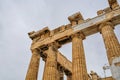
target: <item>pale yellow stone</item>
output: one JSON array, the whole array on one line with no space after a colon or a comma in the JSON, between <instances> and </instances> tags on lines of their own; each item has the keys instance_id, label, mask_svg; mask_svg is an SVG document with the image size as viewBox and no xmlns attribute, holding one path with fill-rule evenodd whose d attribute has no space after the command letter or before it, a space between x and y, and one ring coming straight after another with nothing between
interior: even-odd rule
<instances>
[{"instance_id":1,"label":"pale yellow stone","mask_svg":"<svg viewBox=\"0 0 120 80\"><path fill-rule=\"evenodd\" d=\"M83 33L78 33L74 35L73 34L72 41L72 80L88 80L88 76L87 72L86 63L84 51L83 44L83 39L85 38L80 35Z\"/></svg>"},{"instance_id":2,"label":"pale yellow stone","mask_svg":"<svg viewBox=\"0 0 120 80\"><path fill-rule=\"evenodd\" d=\"M40 57L39 50L35 49L36 50L32 50L32 55L31 59L28 70L26 77L26 79L24 80L37 80L39 67Z\"/></svg>"},{"instance_id":3,"label":"pale yellow stone","mask_svg":"<svg viewBox=\"0 0 120 80\"><path fill-rule=\"evenodd\" d=\"M120 55L120 47L119 42L114 32L112 23L108 22L106 22L100 25L100 31L102 35L104 41L107 54L108 59L110 66L112 64L112 60L116 57L119 57Z\"/></svg>"}]
</instances>

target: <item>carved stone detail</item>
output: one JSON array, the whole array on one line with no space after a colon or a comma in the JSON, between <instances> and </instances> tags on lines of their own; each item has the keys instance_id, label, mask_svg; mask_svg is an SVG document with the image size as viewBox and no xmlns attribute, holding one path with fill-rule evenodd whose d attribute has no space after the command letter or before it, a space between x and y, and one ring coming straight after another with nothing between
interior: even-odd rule
<instances>
[{"instance_id":1,"label":"carved stone detail","mask_svg":"<svg viewBox=\"0 0 120 80\"><path fill-rule=\"evenodd\" d=\"M114 32L112 23L108 22L101 24L100 27L100 31L102 35L105 45L108 59L110 66L114 57L119 57L120 55L120 46L116 36Z\"/></svg>"},{"instance_id":2,"label":"carved stone detail","mask_svg":"<svg viewBox=\"0 0 120 80\"><path fill-rule=\"evenodd\" d=\"M26 77L26 79L24 80L37 80L38 73L39 67L40 57L39 50L35 49L33 50L32 51L32 55L31 59L28 70Z\"/></svg>"},{"instance_id":3,"label":"carved stone detail","mask_svg":"<svg viewBox=\"0 0 120 80\"><path fill-rule=\"evenodd\" d=\"M80 33L80 35L78 34L77 34L73 36L72 41L72 80L88 80L87 75L86 63L84 51L83 46L83 40L82 42L83 38L83 36L82 38Z\"/></svg>"},{"instance_id":4,"label":"carved stone detail","mask_svg":"<svg viewBox=\"0 0 120 80\"><path fill-rule=\"evenodd\" d=\"M115 8L120 6L119 5L117 1L118 0L108 0L110 8L113 9L117 9Z\"/></svg>"},{"instance_id":5,"label":"carved stone detail","mask_svg":"<svg viewBox=\"0 0 120 80\"><path fill-rule=\"evenodd\" d=\"M55 48L52 43L50 47L49 45L49 49L45 52L47 53L47 58L45 64L45 68L44 73L43 80L56 80L57 78L57 53L56 55L57 51L56 49L55 51Z\"/></svg>"},{"instance_id":6,"label":"carved stone detail","mask_svg":"<svg viewBox=\"0 0 120 80\"><path fill-rule=\"evenodd\" d=\"M57 66L58 74L57 80L64 80L64 75L62 67L59 65Z\"/></svg>"},{"instance_id":7,"label":"carved stone detail","mask_svg":"<svg viewBox=\"0 0 120 80\"><path fill-rule=\"evenodd\" d=\"M102 10L100 10L97 12L98 16L96 16L96 17L84 20L80 12L78 12L68 17L70 23L66 25L63 25L53 30L49 30L49 29L50 28L46 27L41 30L37 31L33 31L29 33L28 34L31 39L32 39L32 43L31 47L32 55L30 63L26 77L26 80L37 80L38 71L39 67L39 61L41 56L44 61L45 61L45 65L43 77L43 80L54 80L58 79L59 80L61 76L61 80L64 72L67 76L67 80L91 80L91 76L88 76L86 66L85 56L83 46L83 41L87 35L88 36L91 35L100 31L101 35L102 34L106 49L108 58L110 64L110 66L113 59L120 56L120 45L117 39L113 30L115 25L116 25L120 24L120 8L118 5L117 0L108 0L110 7L108 7ZM63 45L68 43L71 42L72 40L72 62L58 52L58 48L59 48ZM63 72L60 70L56 69L59 67L58 64L63 67ZM106 78L106 80L112 79L111 76L110 78ZM115 64L118 66L120 65L119 63L118 63ZM112 22L107 22L110 21Z\"/></svg>"}]
</instances>

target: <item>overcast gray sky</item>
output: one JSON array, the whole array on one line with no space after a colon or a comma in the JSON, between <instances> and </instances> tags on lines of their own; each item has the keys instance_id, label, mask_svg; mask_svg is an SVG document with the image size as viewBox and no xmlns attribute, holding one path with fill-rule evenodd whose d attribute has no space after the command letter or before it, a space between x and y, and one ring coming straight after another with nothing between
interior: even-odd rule
<instances>
[{"instance_id":1,"label":"overcast gray sky","mask_svg":"<svg viewBox=\"0 0 120 80\"><path fill-rule=\"evenodd\" d=\"M38 30L43 28L47 26L51 29L57 28L59 26L64 24L68 24L69 22L67 19L68 16L71 15L76 12L80 11L85 19L90 18L97 16L96 12L101 9L107 8L108 4L107 0L0 0L0 80L24 80L25 78L29 63L31 57L30 46L31 45L31 41L28 36L27 33L34 30ZM87 63L87 67L88 73L92 70L96 71L101 77L104 77L104 74L102 68L104 64L108 64L106 56L106 54L101 34L99 33L87 37L84 41L84 46ZM66 56L71 60L71 54L72 56L71 49L71 44L69 44L64 46L59 50ZM42 80L42 75L44 64L44 63L41 58L40 65L39 76L39 80ZM120 41L120 25L116 25L115 32L119 41ZM110 72L106 70L107 76L110 76ZM117 1L120 3L120 0Z\"/></svg>"}]
</instances>

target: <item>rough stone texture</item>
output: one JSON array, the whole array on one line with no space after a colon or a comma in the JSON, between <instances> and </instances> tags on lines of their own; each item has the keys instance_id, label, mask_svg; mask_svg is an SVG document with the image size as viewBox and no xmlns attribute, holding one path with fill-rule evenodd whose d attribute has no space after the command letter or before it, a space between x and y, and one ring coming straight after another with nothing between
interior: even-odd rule
<instances>
[{"instance_id":1,"label":"rough stone texture","mask_svg":"<svg viewBox=\"0 0 120 80\"><path fill-rule=\"evenodd\" d=\"M118 41L113 30L113 26L112 23L108 22L101 24L100 27L100 31L102 35L105 45L108 59L110 66L112 63L113 58L118 57L120 56L120 46Z\"/></svg>"},{"instance_id":2,"label":"rough stone texture","mask_svg":"<svg viewBox=\"0 0 120 80\"><path fill-rule=\"evenodd\" d=\"M72 64L71 61L68 60L64 55L62 55L62 53L59 52L59 51L57 51L57 64L59 64L59 65L57 65L57 67L58 69L57 69L57 74L58 76L57 76L57 80L60 80L60 74L59 71L62 73L61 76L62 78L63 72L61 72L61 68L62 68L62 71L63 71L63 68L69 71L69 72L72 73ZM46 65L44 66L43 78L44 78L44 75L45 75L45 67L46 67ZM44 60L46 62L46 58ZM60 66L61 64L62 66ZM65 71L64 73L66 73ZM60 69L60 70L59 69ZM64 76L63 76L64 77ZM42 80L43 80L43 79Z\"/></svg>"},{"instance_id":3,"label":"rough stone texture","mask_svg":"<svg viewBox=\"0 0 120 80\"><path fill-rule=\"evenodd\" d=\"M37 80L38 73L39 69L40 55L38 50L36 49L34 50L32 50L32 55L30 63L26 77L26 79L24 80Z\"/></svg>"},{"instance_id":4,"label":"rough stone texture","mask_svg":"<svg viewBox=\"0 0 120 80\"><path fill-rule=\"evenodd\" d=\"M108 0L110 8L113 9L114 9L120 5L118 3L117 0Z\"/></svg>"},{"instance_id":5,"label":"rough stone texture","mask_svg":"<svg viewBox=\"0 0 120 80\"><path fill-rule=\"evenodd\" d=\"M102 23L106 21L112 21L113 24L116 25L120 24L120 8L113 10L107 13L100 16L96 16L96 17L90 19L84 20L83 21L81 24L77 24L76 26L71 26L71 24L65 25L65 27L61 29L61 26L57 31L57 33L53 33L52 31L52 35L48 35L50 34L48 32L47 34L45 33L47 36L48 37L40 38L39 40L38 36L36 39L38 40L34 40L34 43L32 43L33 45L32 44L31 49L39 48L43 48L42 47L51 43L55 41L59 41L59 43L61 43L61 45L67 44L68 43L72 41L68 41L68 38L67 37L71 36L71 35L76 33L77 32L81 31L83 32L85 36L89 36L98 32L99 32L98 30L98 26ZM60 42L64 41L64 43L63 43ZM56 30L55 28L53 31ZM51 34L51 30L50 33ZM62 38L62 41L61 40Z\"/></svg>"},{"instance_id":6,"label":"rough stone texture","mask_svg":"<svg viewBox=\"0 0 120 80\"><path fill-rule=\"evenodd\" d=\"M71 22L72 26L78 25L77 24L77 22L75 21L73 21Z\"/></svg>"},{"instance_id":7,"label":"rough stone texture","mask_svg":"<svg viewBox=\"0 0 120 80\"><path fill-rule=\"evenodd\" d=\"M63 54L58 51L57 54L57 62L65 68L63 69L65 69L72 73L72 62L67 59L64 55L61 55Z\"/></svg>"},{"instance_id":8,"label":"rough stone texture","mask_svg":"<svg viewBox=\"0 0 120 80\"><path fill-rule=\"evenodd\" d=\"M51 47L50 45L48 51L46 51L47 53L47 57L45 65L46 66L45 69L43 80L56 80L57 78L57 56L56 52L57 52L53 45Z\"/></svg>"},{"instance_id":9,"label":"rough stone texture","mask_svg":"<svg viewBox=\"0 0 120 80\"><path fill-rule=\"evenodd\" d=\"M115 25L120 24L120 9L118 5L116 0L109 0L110 9L109 7L104 9L100 11L98 11L98 15L100 15L93 18L84 20L81 14L79 13L74 14L68 18L70 22L70 24L64 25L57 28L51 31L49 28L45 28L36 32L34 31L29 33L29 36L32 40L32 44L31 49L33 50L37 48L41 50L42 50L43 53L39 54L37 51L32 51L34 53L32 56L29 68L26 76L26 80L37 80L37 79L39 64L40 55L41 55L42 58L45 57L45 67L44 71L43 80L57 80L58 76L59 77L57 69L57 65L60 64L64 70L64 72L67 76L67 80L88 80L87 78L88 78L85 61L85 59L83 47L83 42L82 44L83 37L81 36L76 36L72 37L74 39L72 40L71 38L71 36L76 34L77 33L82 31L86 37L93 34L99 32L98 27L100 24L100 30L103 36L103 37L107 51L108 58L110 64L112 60L115 56L116 57L120 56L120 45L118 42L113 31L113 27L111 27L111 23L109 26L109 23L102 23L104 22L111 21L113 25ZM57 55L57 59L56 57L56 53L59 54L55 51L57 50L51 46L50 45L49 50L47 50L50 43L57 42L60 46L56 48L60 48L63 45L68 43L72 41L73 43L73 63L72 63L68 60L62 55ZM45 55L44 52L44 51L47 52L47 59ZM106 80L112 80L112 78L106 78ZM73 76L71 75L68 76L69 73L73 73ZM89 79L92 77L90 75ZM115 64L118 65L120 64ZM117 45L119 44L119 46ZM72 66L70 65L72 64ZM73 66L73 68L71 67ZM103 80L105 80L104 78Z\"/></svg>"},{"instance_id":10,"label":"rough stone texture","mask_svg":"<svg viewBox=\"0 0 120 80\"><path fill-rule=\"evenodd\" d=\"M58 69L58 79L56 80L64 80L64 74L62 70Z\"/></svg>"},{"instance_id":11,"label":"rough stone texture","mask_svg":"<svg viewBox=\"0 0 120 80\"><path fill-rule=\"evenodd\" d=\"M67 75L67 80L72 80L72 75Z\"/></svg>"},{"instance_id":12,"label":"rough stone texture","mask_svg":"<svg viewBox=\"0 0 120 80\"><path fill-rule=\"evenodd\" d=\"M78 33L78 34L73 35L72 42L72 80L88 80L87 69L86 68L86 64L84 52L83 45L83 40L82 33Z\"/></svg>"}]
</instances>

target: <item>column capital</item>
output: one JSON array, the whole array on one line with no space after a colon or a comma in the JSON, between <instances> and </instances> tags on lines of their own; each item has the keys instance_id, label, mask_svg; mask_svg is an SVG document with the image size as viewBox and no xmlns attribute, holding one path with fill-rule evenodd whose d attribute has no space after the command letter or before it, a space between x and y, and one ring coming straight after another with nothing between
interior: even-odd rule
<instances>
[{"instance_id":1,"label":"column capital","mask_svg":"<svg viewBox=\"0 0 120 80\"><path fill-rule=\"evenodd\" d=\"M57 65L57 69L62 72L64 71L64 69L61 65Z\"/></svg>"},{"instance_id":2,"label":"column capital","mask_svg":"<svg viewBox=\"0 0 120 80\"><path fill-rule=\"evenodd\" d=\"M72 76L72 73L68 72L64 73L68 76Z\"/></svg>"},{"instance_id":3,"label":"column capital","mask_svg":"<svg viewBox=\"0 0 120 80\"><path fill-rule=\"evenodd\" d=\"M31 49L32 54L39 54L40 52L41 51L37 48L33 49Z\"/></svg>"},{"instance_id":4,"label":"column capital","mask_svg":"<svg viewBox=\"0 0 120 80\"><path fill-rule=\"evenodd\" d=\"M113 26L112 22L105 22L101 24L100 23L99 30L101 34L101 29L106 26L111 26L114 30L114 24Z\"/></svg>"},{"instance_id":5,"label":"column capital","mask_svg":"<svg viewBox=\"0 0 120 80\"><path fill-rule=\"evenodd\" d=\"M79 32L74 34L70 37L72 38L77 37L83 39L85 39L85 36L83 32Z\"/></svg>"},{"instance_id":6,"label":"column capital","mask_svg":"<svg viewBox=\"0 0 120 80\"><path fill-rule=\"evenodd\" d=\"M42 58L43 61L46 62L46 58Z\"/></svg>"},{"instance_id":7,"label":"column capital","mask_svg":"<svg viewBox=\"0 0 120 80\"><path fill-rule=\"evenodd\" d=\"M43 61L46 62L47 56L47 54L46 53L42 53L45 54L41 56Z\"/></svg>"},{"instance_id":8,"label":"column capital","mask_svg":"<svg viewBox=\"0 0 120 80\"><path fill-rule=\"evenodd\" d=\"M53 44L55 43L50 43L48 46L48 50L44 51L45 54L46 52L47 58L46 56L45 67L44 73L43 80L56 80L57 76L57 56L56 52L57 54L57 49L55 45Z\"/></svg>"},{"instance_id":9,"label":"column capital","mask_svg":"<svg viewBox=\"0 0 120 80\"><path fill-rule=\"evenodd\" d=\"M53 42L49 44L48 43L48 47L52 47L56 49L60 48L62 46L56 41Z\"/></svg>"},{"instance_id":10,"label":"column capital","mask_svg":"<svg viewBox=\"0 0 120 80\"><path fill-rule=\"evenodd\" d=\"M108 60L110 65L112 65L112 61L114 57L116 57L120 56L120 49L119 42L115 34L113 28L114 30L114 27L112 23L110 22L106 22L102 24L101 24L99 28L100 28L100 31L102 35L104 41L107 54Z\"/></svg>"}]
</instances>

